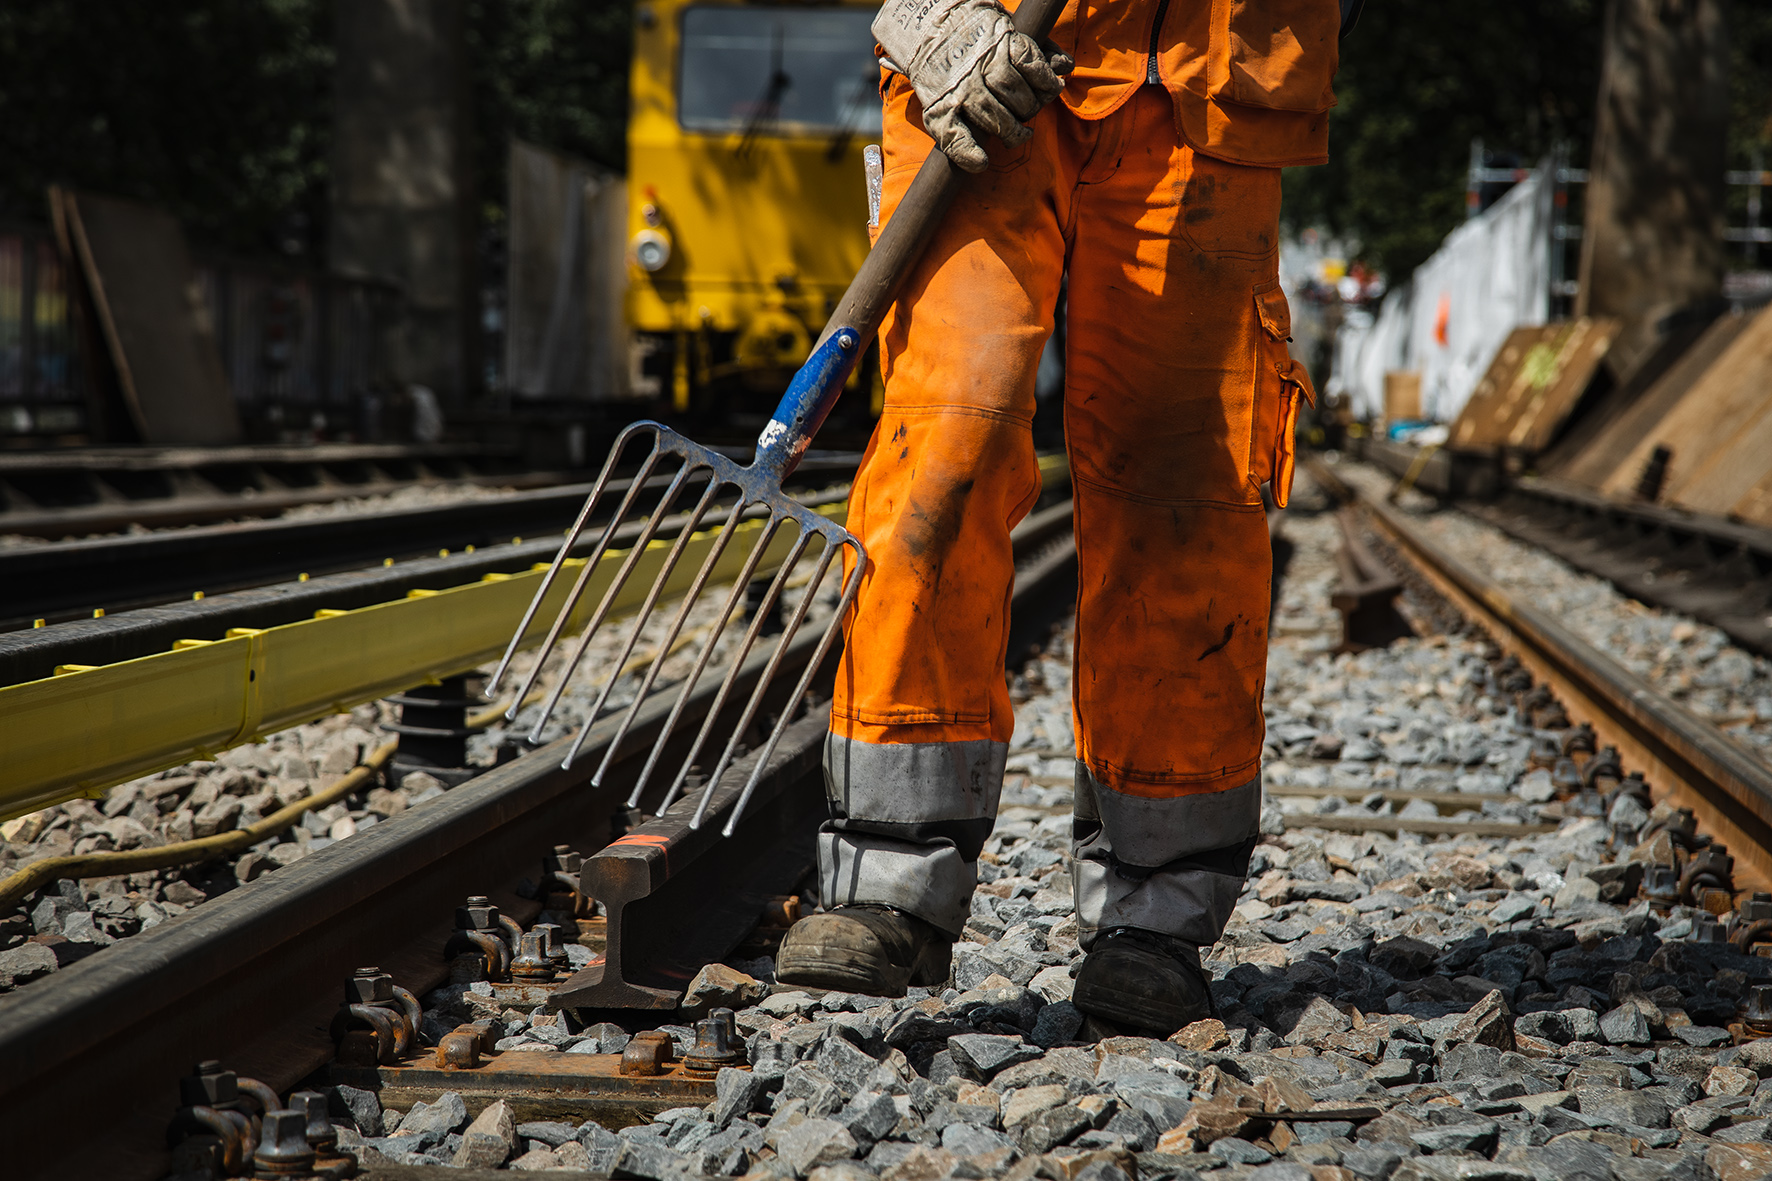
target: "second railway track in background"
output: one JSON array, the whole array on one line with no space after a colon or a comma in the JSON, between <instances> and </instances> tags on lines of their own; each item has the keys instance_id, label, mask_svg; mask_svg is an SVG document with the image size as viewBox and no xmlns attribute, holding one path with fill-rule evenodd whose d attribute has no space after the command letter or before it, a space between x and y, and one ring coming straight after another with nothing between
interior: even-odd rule
<instances>
[{"instance_id":1,"label":"second railway track in background","mask_svg":"<svg viewBox=\"0 0 1772 1181\"><path fill-rule=\"evenodd\" d=\"M35 545L0 547L0 631L31 627L34 621L57 622L215 594L307 576L326 575L383 563L509 544L515 538L540 538L561 532L572 522L587 493L588 484L562 482L562 476L540 477L556 487L522 488L525 476L506 475L481 478L481 485L518 485L518 489L433 505L382 507L329 515L240 522ZM847 479L855 467L854 457L812 454L802 465L794 486L804 489ZM385 491L394 486L383 483L360 488L334 485L326 495L313 494L305 503Z\"/></svg>"},{"instance_id":2,"label":"second railway track in background","mask_svg":"<svg viewBox=\"0 0 1772 1181\"><path fill-rule=\"evenodd\" d=\"M1772 767L1551 617L1434 543L1409 515L1380 500L1363 496L1321 459L1313 459L1307 469L1331 495L1366 512L1379 535L1392 543L1395 554L1458 610L1527 666L1535 680L1548 684L1577 720L1584 721L1655 781L1668 786L1672 797L1696 814L1704 827L1724 839L1757 880L1757 888L1772 888Z\"/></svg>"}]
</instances>

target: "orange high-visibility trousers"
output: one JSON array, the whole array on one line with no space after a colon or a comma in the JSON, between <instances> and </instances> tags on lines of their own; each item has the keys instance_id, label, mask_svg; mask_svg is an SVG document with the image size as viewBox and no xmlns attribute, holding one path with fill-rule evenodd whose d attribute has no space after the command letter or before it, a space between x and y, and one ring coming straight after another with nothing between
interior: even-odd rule
<instances>
[{"instance_id":1,"label":"orange high-visibility trousers","mask_svg":"<svg viewBox=\"0 0 1772 1181\"><path fill-rule=\"evenodd\" d=\"M832 815L819 840L824 904L888 903L957 934L967 917L978 855L992 825L1014 721L1003 669L1013 564L1009 534L1040 488L1031 435L1035 372L1068 270L1065 411L1080 571L1072 706L1078 758L1072 873L1084 942L1113 927L1138 927L1210 945L1219 936L1240 891L1258 826L1271 559L1261 485L1284 499L1291 472L1291 429L1308 379L1288 355L1289 311L1278 278L1279 169L1231 164L1196 153L1180 140L1170 94L1146 85L1105 118L1084 120L1057 103L1032 121L1033 139L1013 149L991 141L992 168L967 183L881 331L886 406L853 487L849 520L870 555L837 680L826 760ZM885 212L902 196L930 146L911 87L893 74L885 85Z\"/></svg>"}]
</instances>

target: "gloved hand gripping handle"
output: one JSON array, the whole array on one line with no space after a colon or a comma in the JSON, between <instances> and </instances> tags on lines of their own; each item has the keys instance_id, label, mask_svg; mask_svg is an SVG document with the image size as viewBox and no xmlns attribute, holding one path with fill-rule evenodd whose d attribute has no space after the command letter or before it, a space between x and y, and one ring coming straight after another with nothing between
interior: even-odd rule
<instances>
[{"instance_id":1,"label":"gloved hand gripping handle","mask_svg":"<svg viewBox=\"0 0 1772 1181\"><path fill-rule=\"evenodd\" d=\"M758 452L752 467L781 478L791 473L836 401L902 285L967 176L939 148L933 148L826 325L813 352L793 380L758 441ZM1012 15L1016 30L1044 42L1068 0L1025 0Z\"/></svg>"}]
</instances>

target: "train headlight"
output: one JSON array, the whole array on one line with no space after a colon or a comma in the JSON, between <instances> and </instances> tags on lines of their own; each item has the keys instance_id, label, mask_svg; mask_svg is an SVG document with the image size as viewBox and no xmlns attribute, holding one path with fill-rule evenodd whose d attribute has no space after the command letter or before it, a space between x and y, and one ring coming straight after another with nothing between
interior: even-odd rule
<instances>
[{"instance_id":1,"label":"train headlight","mask_svg":"<svg viewBox=\"0 0 1772 1181\"><path fill-rule=\"evenodd\" d=\"M637 233L632 240L631 249L634 261L643 270L649 273L656 273L668 264L672 250L669 237L657 229L647 228Z\"/></svg>"}]
</instances>

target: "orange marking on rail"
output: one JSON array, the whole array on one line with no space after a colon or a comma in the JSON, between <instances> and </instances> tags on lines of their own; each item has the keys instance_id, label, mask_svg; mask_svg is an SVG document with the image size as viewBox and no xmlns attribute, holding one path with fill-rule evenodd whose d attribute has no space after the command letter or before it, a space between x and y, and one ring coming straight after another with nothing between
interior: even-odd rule
<instances>
[{"instance_id":1,"label":"orange marking on rail","mask_svg":"<svg viewBox=\"0 0 1772 1181\"><path fill-rule=\"evenodd\" d=\"M669 838L657 835L641 834L631 834L617 839L611 843L611 848L618 846L633 846L657 848L665 858L666 871L669 872L668 857L668 850Z\"/></svg>"}]
</instances>

